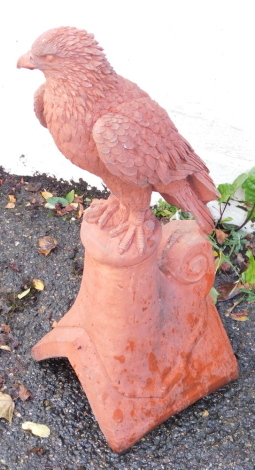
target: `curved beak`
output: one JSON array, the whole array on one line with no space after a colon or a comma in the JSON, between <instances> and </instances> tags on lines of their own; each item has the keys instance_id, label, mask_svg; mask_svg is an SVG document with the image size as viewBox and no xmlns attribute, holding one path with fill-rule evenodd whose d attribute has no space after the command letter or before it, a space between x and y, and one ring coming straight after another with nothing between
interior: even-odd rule
<instances>
[{"instance_id":1,"label":"curved beak","mask_svg":"<svg viewBox=\"0 0 255 470\"><path fill-rule=\"evenodd\" d=\"M37 67L31 62L30 57L31 55L29 50L27 53L21 56L18 60L17 64L17 68L25 68L33 70Z\"/></svg>"}]
</instances>

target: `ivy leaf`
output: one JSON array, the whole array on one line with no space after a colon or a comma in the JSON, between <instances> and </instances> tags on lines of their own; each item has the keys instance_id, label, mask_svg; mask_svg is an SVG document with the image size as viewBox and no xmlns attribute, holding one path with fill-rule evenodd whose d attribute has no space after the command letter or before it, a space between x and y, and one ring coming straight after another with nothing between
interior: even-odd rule
<instances>
[{"instance_id":1,"label":"ivy leaf","mask_svg":"<svg viewBox=\"0 0 255 470\"><path fill-rule=\"evenodd\" d=\"M255 167L253 167L249 172L247 177L242 186L242 187L245 191L245 198L246 202L251 202L255 203Z\"/></svg>"},{"instance_id":2,"label":"ivy leaf","mask_svg":"<svg viewBox=\"0 0 255 470\"><path fill-rule=\"evenodd\" d=\"M7 420L11 423L14 409L15 405L11 397L7 394L0 392L0 418L3 418Z\"/></svg>"},{"instance_id":3,"label":"ivy leaf","mask_svg":"<svg viewBox=\"0 0 255 470\"><path fill-rule=\"evenodd\" d=\"M75 195L75 191L73 190L71 190L65 197L65 199L69 202L67 203L72 203L74 200Z\"/></svg>"}]
</instances>

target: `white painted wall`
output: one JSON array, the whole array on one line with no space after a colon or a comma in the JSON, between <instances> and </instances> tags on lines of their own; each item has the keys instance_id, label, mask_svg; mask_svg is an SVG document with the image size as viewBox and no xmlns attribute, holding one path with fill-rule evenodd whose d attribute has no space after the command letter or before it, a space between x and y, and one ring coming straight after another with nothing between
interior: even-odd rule
<instances>
[{"instance_id":1,"label":"white painted wall","mask_svg":"<svg viewBox=\"0 0 255 470\"><path fill-rule=\"evenodd\" d=\"M66 25L75 26L92 32L103 47L110 62L118 73L136 82L166 109L181 132L207 164L216 183L230 181L241 172L255 165L254 150L254 85L255 81L254 52L255 39L253 5L253 0L150 0L74 0L67 2L56 0L38 2L33 0L10 0L0 7L1 69L0 89L1 117L1 141L0 164L7 170L15 174L31 175L36 171L49 173L66 179L82 177L91 184L101 187L100 180L75 167L58 152L48 131L41 126L33 114L33 92L43 81L42 72L16 69L16 62L19 56L28 50L38 35L50 28Z\"/></svg>"}]
</instances>

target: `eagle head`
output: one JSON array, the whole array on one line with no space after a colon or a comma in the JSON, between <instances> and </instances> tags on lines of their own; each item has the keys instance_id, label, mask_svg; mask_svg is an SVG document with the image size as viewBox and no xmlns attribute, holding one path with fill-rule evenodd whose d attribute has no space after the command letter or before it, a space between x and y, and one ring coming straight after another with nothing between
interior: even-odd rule
<instances>
[{"instance_id":1,"label":"eagle head","mask_svg":"<svg viewBox=\"0 0 255 470\"><path fill-rule=\"evenodd\" d=\"M59 72L68 74L73 71L78 70L98 71L99 70L105 74L112 73L113 70L106 59L102 49L98 44L93 35L84 30L80 30L74 27L58 27L50 30L39 36L33 44L31 50L19 58L17 64L17 68L39 69L46 75L55 74Z\"/></svg>"}]
</instances>

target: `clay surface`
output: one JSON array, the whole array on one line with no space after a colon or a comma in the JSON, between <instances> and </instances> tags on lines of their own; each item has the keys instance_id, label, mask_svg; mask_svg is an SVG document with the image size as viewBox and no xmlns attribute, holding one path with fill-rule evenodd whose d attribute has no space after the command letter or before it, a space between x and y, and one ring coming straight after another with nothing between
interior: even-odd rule
<instances>
[{"instance_id":1,"label":"clay surface","mask_svg":"<svg viewBox=\"0 0 255 470\"><path fill-rule=\"evenodd\" d=\"M63 356L68 357L81 383L104 435L113 450L121 452L128 448L155 426L200 398L236 378L238 374L236 359L209 293L214 281L214 263L211 246L205 234L212 231L213 219L205 203L219 196L204 164L188 143L178 132L166 112L136 85L116 74L92 35L72 27L63 27L47 31L35 41L30 52L19 58L18 67L43 70L46 81L35 94L35 112L41 124L49 129L59 150L75 164L101 177L112 192L108 200L94 200L84 215L80 237L86 249L84 272L79 294L74 304L54 329L34 347L32 353L36 360ZM191 212L197 221L176 221L166 225L163 229L149 208L151 191L158 191L169 202Z\"/></svg>"},{"instance_id":2,"label":"clay surface","mask_svg":"<svg viewBox=\"0 0 255 470\"><path fill-rule=\"evenodd\" d=\"M72 27L61 27L49 31L41 35L33 44L31 50L20 58L17 64L19 68L38 69L44 73L46 81L35 93L34 102L35 113L41 124L47 127L60 151L76 165L101 177L112 193L107 203L95 202L85 216L87 221L104 227L109 220L114 221L111 237L121 237L118 250L125 253L135 240L139 253L146 251L148 237L155 223L152 214L148 211L152 191L158 191L166 201L192 213L203 231L211 233L214 223L206 203L218 197L218 193L208 173L208 169L189 144L180 134L164 109L162 108L135 84L115 73L92 34Z\"/></svg>"},{"instance_id":3,"label":"clay surface","mask_svg":"<svg viewBox=\"0 0 255 470\"><path fill-rule=\"evenodd\" d=\"M118 253L116 239L109 236L110 229L102 231L98 226L83 221L81 235L86 250L84 270L80 291L74 304L55 329L49 333L33 348L32 353L36 360L63 356L68 357L82 385L103 433L112 449L119 453L128 448L155 426L200 398L212 392L238 376L237 363L226 334L209 293L214 280L214 262L210 243L194 221L174 221L164 226L161 238L161 227L157 225L154 248L147 257L138 253L134 245L131 264L129 251L123 256ZM106 252L113 254L106 256Z\"/></svg>"}]
</instances>

